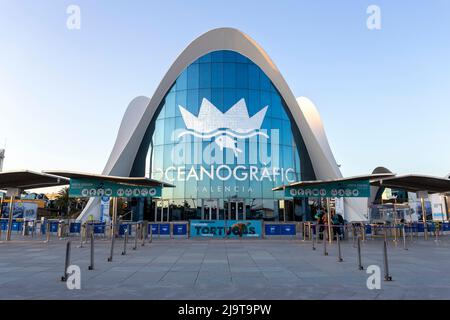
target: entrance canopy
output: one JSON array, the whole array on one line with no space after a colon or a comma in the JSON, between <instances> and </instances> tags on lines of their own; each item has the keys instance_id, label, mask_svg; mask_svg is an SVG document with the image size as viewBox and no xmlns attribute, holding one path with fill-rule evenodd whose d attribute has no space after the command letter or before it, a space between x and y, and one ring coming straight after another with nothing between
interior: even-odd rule
<instances>
[{"instance_id":1,"label":"entrance canopy","mask_svg":"<svg viewBox=\"0 0 450 320\"><path fill-rule=\"evenodd\" d=\"M420 175L404 175L402 176L398 176L379 179L371 182L371 185L382 187L395 188L403 189L407 191L412 192L426 191L429 193L443 193L450 192L450 179L432 176Z\"/></svg>"},{"instance_id":2,"label":"entrance canopy","mask_svg":"<svg viewBox=\"0 0 450 320\"><path fill-rule=\"evenodd\" d=\"M69 185L69 179L51 174L47 173L41 173L25 170L22 171L18 171L0 172L0 188L5 190L10 189L17 189L24 190L31 189L64 185Z\"/></svg>"},{"instance_id":3,"label":"entrance canopy","mask_svg":"<svg viewBox=\"0 0 450 320\"><path fill-rule=\"evenodd\" d=\"M49 171L48 173L69 178L70 178L70 182L69 197L101 197L105 196L110 197L161 197L163 187L175 187L172 185L164 182L146 178L147 177L123 177L103 175L64 171Z\"/></svg>"},{"instance_id":4,"label":"entrance canopy","mask_svg":"<svg viewBox=\"0 0 450 320\"><path fill-rule=\"evenodd\" d=\"M292 183L288 185L277 187L273 189L274 191L285 190L285 196L302 197L350 197L370 197L370 183L379 179L392 177L396 175L392 173L383 173L379 174L363 175L358 176L328 180L301 181Z\"/></svg>"},{"instance_id":5,"label":"entrance canopy","mask_svg":"<svg viewBox=\"0 0 450 320\"><path fill-rule=\"evenodd\" d=\"M174 187L174 185L164 182L144 177L125 177L115 176L84 173L69 171L45 171L45 173L68 178L73 179L93 179L124 184L139 186L150 187L154 186L167 187Z\"/></svg>"}]
</instances>

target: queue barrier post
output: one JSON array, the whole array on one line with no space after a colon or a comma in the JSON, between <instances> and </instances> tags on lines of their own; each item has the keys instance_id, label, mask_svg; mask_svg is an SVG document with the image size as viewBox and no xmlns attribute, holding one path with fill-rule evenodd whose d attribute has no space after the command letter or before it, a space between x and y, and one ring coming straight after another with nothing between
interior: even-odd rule
<instances>
[{"instance_id":1,"label":"queue barrier post","mask_svg":"<svg viewBox=\"0 0 450 320\"><path fill-rule=\"evenodd\" d=\"M138 238L140 231L140 224L137 222L135 225L135 232L134 243L133 250L137 250L137 246Z\"/></svg>"},{"instance_id":2,"label":"queue barrier post","mask_svg":"<svg viewBox=\"0 0 450 320\"><path fill-rule=\"evenodd\" d=\"M314 251L316 250L315 243L317 235L315 234L313 234L312 237L312 250Z\"/></svg>"},{"instance_id":3,"label":"queue barrier post","mask_svg":"<svg viewBox=\"0 0 450 320\"><path fill-rule=\"evenodd\" d=\"M402 226L403 243L403 248L404 250L408 250L407 246L406 245L406 231L404 223Z\"/></svg>"},{"instance_id":4,"label":"queue barrier post","mask_svg":"<svg viewBox=\"0 0 450 320\"><path fill-rule=\"evenodd\" d=\"M90 237L90 264L88 268L88 270L94 270L94 230L91 230Z\"/></svg>"},{"instance_id":5,"label":"queue barrier post","mask_svg":"<svg viewBox=\"0 0 450 320\"><path fill-rule=\"evenodd\" d=\"M326 236L328 232L326 226L323 231L323 247L324 253L323 251L324 256L328 256L327 247L326 242L327 244L327 238Z\"/></svg>"},{"instance_id":6,"label":"queue barrier post","mask_svg":"<svg viewBox=\"0 0 450 320\"><path fill-rule=\"evenodd\" d=\"M387 251L387 243L385 240L383 243L383 253L384 271L384 280L387 281L392 281L392 277L389 274L388 258Z\"/></svg>"},{"instance_id":7,"label":"queue barrier post","mask_svg":"<svg viewBox=\"0 0 450 320\"><path fill-rule=\"evenodd\" d=\"M338 262L342 262L343 260L342 255L340 242L340 238L339 233L336 238L337 238L338 254Z\"/></svg>"},{"instance_id":8,"label":"queue barrier post","mask_svg":"<svg viewBox=\"0 0 450 320\"><path fill-rule=\"evenodd\" d=\"M46 225L46 241L44 242L48 243L50 240L50 232L51 234L50 226L50 222L51 221L47 220Z\"/></svg>"},{"instance_id":9,"label":"queue barrier post","mask_svg":"<svg viewBox=\"0 0 450 320\"><path fill-rule=\"evenodd\" d=\"M364 269L362 265L361 252L361 243L360 238L358 235L357 242L357 246L358 262L358 268L359 270L363 270Z\"/></svg>"},{"instance_id":10,"label":"queue barrier post","mask_svg":"<svg viewBox=\"0 0 450 320\"><path fill-rule=\"evenodd\" d=\"M68 277L67 270L70 264L71 245L71 240L67 241L66 248L65 265L63 276L61 277L61 281L66 282Z\"/></svg>"},{"instance_id":11,"label":"queue barrier post","mask_svg":"<svg viewBox=\"0 0 450 320\"><path fill-rule=\"evenodd\" d=\"M114 227L113 223L111 223L111 242L110 255L107 260L108 262L112 262L113 258L114 249L115 235L115 230L117 227L118 226Z\"/></svg>"},{"instance_id":12,"label":"queue barrier post","mask_svg":"<svg viewBox=\"0 0 450 320\"><path fill-rule=\"evenodd\" d=\"M128 238L128 229L127 229L129 226L128 224L127 228L125 228L124 239L124 243L123 248L122 255L126 255L127 244Z\"/></svg>"}]
</instances>

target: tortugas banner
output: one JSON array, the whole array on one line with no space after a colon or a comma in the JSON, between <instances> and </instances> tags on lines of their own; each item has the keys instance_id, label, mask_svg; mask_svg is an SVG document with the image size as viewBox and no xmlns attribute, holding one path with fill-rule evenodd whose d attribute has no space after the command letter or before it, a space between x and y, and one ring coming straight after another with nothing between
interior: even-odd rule
<instances>
[{"instance_id":1,"label":"tortugas banner","mask_svg":"<svg viewBox=\"0 0 450 320\"><path fill-rule=\"evenodd\" d=\"M233 238L238 238L242 237L249 238L261 238L262 234L262 225L261 221L257 220L190 220L190 237L194 237Z\"/></svg>"}]
</instances>

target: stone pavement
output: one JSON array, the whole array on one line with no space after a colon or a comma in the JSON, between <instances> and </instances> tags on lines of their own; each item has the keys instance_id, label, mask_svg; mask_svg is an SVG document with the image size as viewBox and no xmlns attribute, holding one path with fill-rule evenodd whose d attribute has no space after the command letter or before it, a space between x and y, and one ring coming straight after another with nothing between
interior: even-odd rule
<instances>
[{"instance_id":1,"label":"stone pavement","mask_svg":"<svg viewBox=\"0 0 450 320\"><path fill-rule=\"evenodd\" d=\"M317 250L313 251L310 241L290 240L214 240L158 239L134 251L130 240L126 257L121 255L123 244L121 238L116 242L113 262L107 262L111 242L99 239L95 241L95 270L88 271L90 255L89 244L80 249L78 240L73 238L71 262L81 268L82 284L81 290L68 290L65 283L59 280L63 274L66 241L53 239L48 244L41 241L17 239L10 243L0 242L0 299L307 299L450 299L450 239L447 237L438 243L431 239L427 241L422 240L408 241L409 250L404 250L400 242L396 247L391 240L388 245L390 275L394 278L392 282L381 281L381 290L369 290L365 284L369 275L357 269L357 252L351 241L342 242L343 262L337 262L337 252L336 243L328 247L329 255L324 257L322 243L317 244ZM362 246L362 260L365 268L369 265L380 265L383 279L382 241L378 239L365 241Z\"/></svg>"}]
</instances>

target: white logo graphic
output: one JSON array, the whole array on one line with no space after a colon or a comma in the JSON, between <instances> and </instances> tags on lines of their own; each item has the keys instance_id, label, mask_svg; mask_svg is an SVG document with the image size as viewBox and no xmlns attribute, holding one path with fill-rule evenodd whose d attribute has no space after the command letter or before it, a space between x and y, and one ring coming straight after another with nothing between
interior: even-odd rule
<instances>
[{"instance_id":1,"label":"white logo graphic","mask_svg":"<svg viewBox=\"0 0 450 320\"><path fill-rule=\"evenodd\" d=\"M105 188L105 195L107 196L111 196L112 194L112 189L111 188L107 188L106 190Z\"/></svg>"},{"instance_id":2,"label":"white logo graphic","mask_svg":"<svg viewBox=\"0 0 450 320\"><path fill-rule=\"evenodd\" d=\"M90 192L90 196L96 196L97 190L95 189L90 189L89 194Z\"/></svg>"},{"instance_id":3,"label":"white logo graphic","mask_svg":"<svg viewBox=\"0 0 450 320\"><path fill-rule=\"evenodd\" d=\"M140 194L144 197L146 197L148 194L148 190L144 188L145 189L141 189Z\"/></svg>"},{"instance_id":4,"label":"white logo graphic","mask_svg":"<svg viewBox=\"0 0 450 320\"><path fill-rule=\"evenodd\" d=\"M371 274L368 278L366 282L367 288L370 290L377 289L377 290L381 289L381 270L379 266L375 265L370 265L369 267L368 265L366 272L367 274Z\"/></svg>"},{"instance_id":5,"label":"white logo graphic","mask_svg":"<svg viewBox=\"0 0 450 320\"><path fill-rule=\"evenodd\" d=\"M69 290L73 290L75 289L80 290L81 288L81 270L79 266L75 265L71 265L66 269L67 277L66 285Z\"/></svg>"},{"instance_id":6,"label":"white logo graphic","mask_svg":"<svg viewBox=\"0 0 450 320\"><path fill-rule=\"evenodd\" d=\"M97 190L97 195L100 196L100 197L104 195L105 193L104 189L101 188Z\"/></svg>"},{"instance_id":7,"label":"white logo graphic","mask_svg":"<svg viewBox=\"0 0 450 320\"><path fill-rule=\"evenodd\" d=\"M156 189L152 188L153 189L149 189L149 195L153 196L156 195Z\"/></svg>"},{"instance_id":8,"label":"white logo graphic","mask_svg":"<svg viewBox=\"0 0 450 320\"><path fill-rule=\"evenodd\" d=\"M117 195L120 197L122 197L124 194L124 190L121 188L120 187L117 191Z\"/></svg>"},{"instance_id":9,"label":"white logo graphic","mask_svg":"<svg viewBox=\"0 0 450 320\"><path fill-rule=\"evenodd\" d=\"M133 194L135 197L139 197L141 193L139 189L135 189L133 190Z\"/></svg>"},{"instance_id":10,"label":"white logo graphic","mask_svg":"<svg viewBox=\"0 0 450 320\"><path fill-rule=\"evenodd\" d=\"M125 194L127 197L131 197L133 193L132 189L128 188L126 189L125 190Z\"/></svg>"},{"instance_id":11,"label":"white logo graphic","mask_svg":"<svg viewBox=\"0 0 450 320\"><path fill-rule=\"evenodd\" d=\"M214 142L219 146L220 150L227 148L233 150L235 157L243 151L237 147L235 138L243 139L252 137L256 135L261 135L270 138L267 134L259 131L269 106L266 106L251 117L249 116L246 104L244 99L240 100L226 112L224 114L219 110L209 101L204 97L197 117L180 105L179 106L180 111L187 129L179 134L178 139L185 135L192 135L204 139L208 139L215 137Z\"/></svg>"},{"instance_id":12,"label":"white logo graphic","mask_svg":"<svg viewBox=\"0 0 450 320\"><path fill-rule=\"evenodd\" d=\"M82 196L86 197L89 196L89 190L87 189L82 189L82 193L81 191Z\"/></svg>"}]
</instances>

